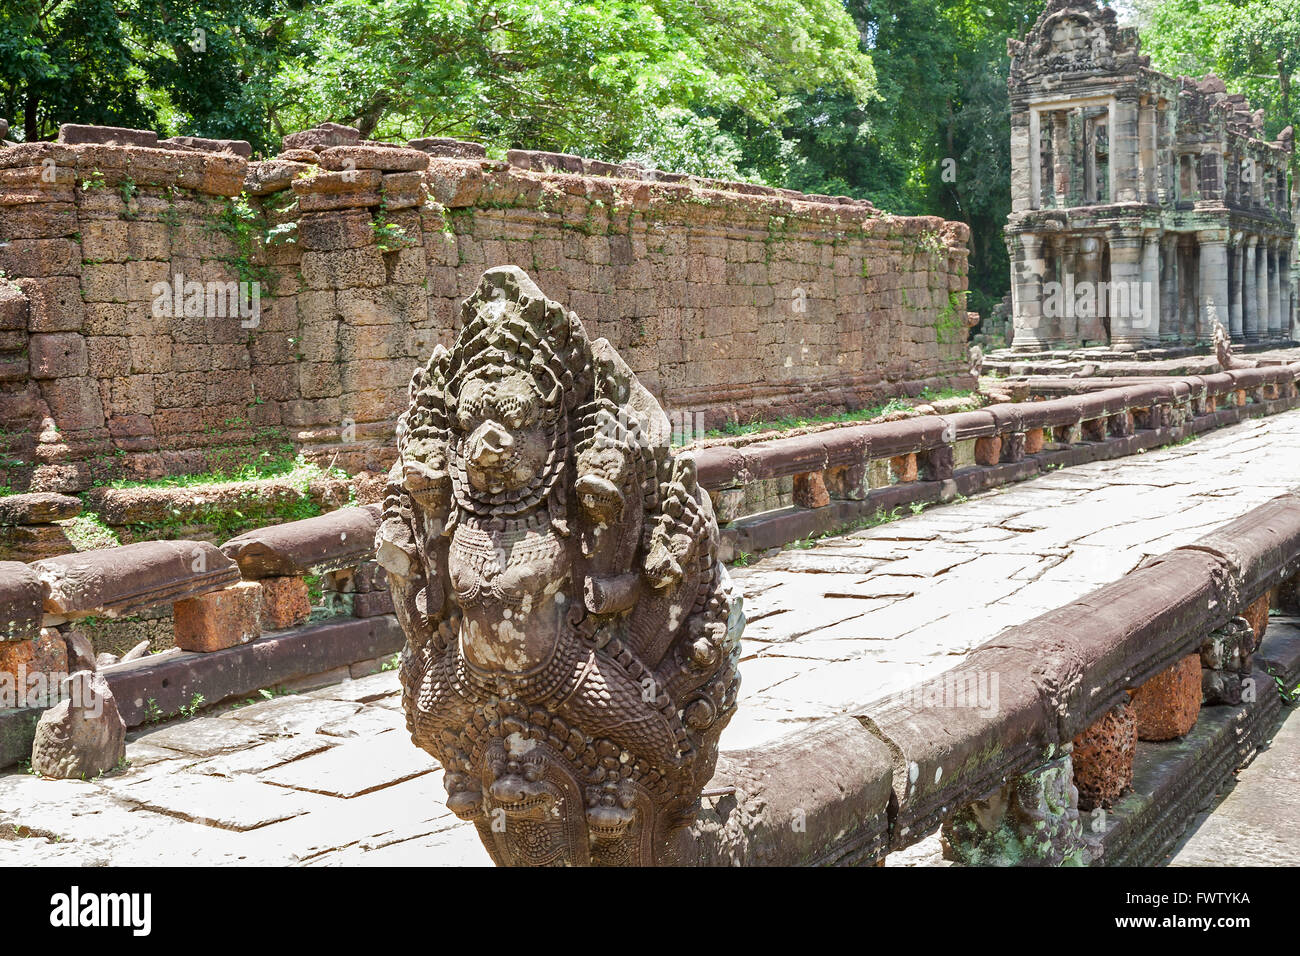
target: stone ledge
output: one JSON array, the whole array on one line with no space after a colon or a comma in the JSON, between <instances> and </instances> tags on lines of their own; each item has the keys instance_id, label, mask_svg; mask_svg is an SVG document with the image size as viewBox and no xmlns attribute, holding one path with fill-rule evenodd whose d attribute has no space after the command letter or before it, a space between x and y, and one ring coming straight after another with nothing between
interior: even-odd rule
<instances>
[{"instance_id":1,"label":"stone ledge","mask_svg":"<svg viewBox=\"0 0 1300 956\"><path fill-rule=\"evenodd\" d=\"M153 700L163 714L173 714L189 704L194 694L202 694L207 705L359 662L389 656L400 650L405 639L393 615L363 619L339 618L283 632L272 634L242 645L207 653L175 653L155 662L148 658L107 669L105 673L128 728L145 722L148 701Z\"/></svg>"}]
</instances>

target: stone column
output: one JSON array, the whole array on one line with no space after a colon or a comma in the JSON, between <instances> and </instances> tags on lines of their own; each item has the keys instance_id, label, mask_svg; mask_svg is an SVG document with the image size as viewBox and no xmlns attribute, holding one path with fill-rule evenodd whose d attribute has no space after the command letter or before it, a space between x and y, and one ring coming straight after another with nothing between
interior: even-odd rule
<instances>
[{"instance_id":1,"label":"stone column","mask_svg":"<svg viewBox=\"0 0 1300 956\"><path fill-rule=\"evenodd\" d=\"M1230 237L1228 254L1229 272L1229 313L1230 319L1229 334L1232 341L1239 341L1243 336L1242 313L1241 262L1242 256L1242 233L1235 233Z\"/></svg>"},{"instance_id":2,"label":"stone column","mask_svg":"<svg viewBox=\"0 0 1300 956\"><path fill-rule=\"evenodd\" d=\"M1029 209L1041 209L1043 202L1042 191L1041 148L1041 115L1037 110L1031 109L1028 113L1028 147L1030 191L1029 196Z\"/></svg>"},{"instance_id":3,"label":"stone column","mask_svg":"<svg viewBox=\"0 0 1300 956\"><path fill-rule=\"evenodd\" d=\"M1012 349L1031 350L1041 350L1046 346L1042 337L1042 288L1045 266L1043 256L1043 237L1032 233L1018 233L1013 238L1013 336L1011 344Z\"/></svg>"},{"instance_id":4,"label":"stone column","mask_svg":"<svg viewBox=\"0 0 1300 956\"><path fill-rule=\"evenodd\" d=\"M1282 307L1280 293L1281 266L1278 241L1274 240L1269 242L1267 259L1269 299L1269 305L1268 338L1276 340L1283 338L1283 328Z\"/></svg>"},{"instance_id":5,"label":"stone column","mask_svg":"<svg viewBox=\"0 0 1300 956\"><path fill-rule=\"evenodd\" d=\"M1079 343L1079 318L1075 310L1076 287L1079 278L1076 270L1077 254L1077 242L1073 237L1057 236L1052 239L1053 258L1057 266L1053 278L1062 284L1062 306L1059 316L1045 318L1045 324L1050 335L1051 344L1058 347L1075 348Z\"/></svg>"},{"instance_id":6,"label":"stone column","mask_svg":"<svg viewBox=\"0 0 1300 956\"><path fill-rule=\"evenodd\" d=\"M1143 202L1158 203L1158 163L1157 132L1158 120L1157 109L1154 97L1144 97L1140 107L1139 120L1139 165L1141 173L1141 198Z\"/></svg>"},{"instance_id":7,"label":"stone column","mask_svg":"<svg viewBox=\"0 0 1300 956\"><path fill-rule=\"evenodd\" d=\"M1225 230L1205 230L1197 233L1200 249L1201 310L1196 338L1199 343L1210 343L1213 339L1213 325L1217 321L1227 327L1230 322L1228 307L1228 283L1226 246L1227 234Z\"/></svg>"},{"instance_id":8,"label":"stone column","mask_svg":"<svg viewBox=\"0 0 1300 956\"><path fill-rule=\"evenodd\" d=\"M1138 104L1135 96L1116 99L1111 121L1112 129L1110 148L1110 159L1115 187L1112 202L1140 202L1138 159Z\"/></svg>"},{"instance_id":9,"label":"stone column","mask_svg":"<svg viewBox=\"0 0 1300 956\"><path fill-rule=\"evenodd\" d=\"M1258 342L1261 337L1258 286L1256 279L1256 249L1259 237L1248 235L1243 238L1244 250L1242 281L1244 293L1243 302L1243 327L1244 337L1247 342Z\"/></svg>"},{"instance_id":10,"label":"stone column","mask_svg":"<svg viewBox=\"0 0 1300 956\"><path fill-rule=\"evenodd\" d=\"M1268 240L1263 237L1258 237L1255 280L1257 286L1258 308L1257 330L1259 339L1268 338L1270 309L1269 298Z\"/></svg>"},{"instance_id":11,"label":"stone column","mask_svg":"<svg viewBox=\"0 0 1300 956\"><path fill-rule=\"evenodd\" d=\"M1033 164L1031 160L1029 112L1020 112L1011 117L1010 155L1011 159L1011 199L1013 212L1023 212L1034 208L1031 178Z\"/></svg>"},{"instance_id":12,"label":"stone column","mask_svg":"<svg viewBox=\"0 0 1300 956\"><path fill-rule=\"evenodd\" d=\"M1291 270L1291 245L1290 241L1284 241L1282 245L1279 259L1280 285L1279 290L1281 301L1281 331L1284 338L1289 339L1293 338L1293 323L1292 312L1294 297L1294 288Z\"/></svg>"},{"instance_id":13,"label":"stone column","mask_svg":"<svg viewBox=\"0 0 1300 956\"><path fill-rule=\"evenodd\" d=\"M1140 234L1123 233L1110 237L1109 311L1111 332L1110 347L1117 350L1135 350L1143 347L1145 319L1143 312L1141 263L1143 240Z\"/></svg>"},{"instance_id":14,"label":"stone column","mask_svg":"<svg viewBox=\"0 0 1300 956\"><path fill-rule=\"evenodd\" d=\"M1165 343L1177 343L1179 338L1180 315L1181 305L1179 290L1178 255L1178 236L1174 234L1164 234L1162 241L1162 282L1161 299L1162 315L1160 329L1160 340Z\"/></svg>"},{"instance_id":15,"label":"stone column","mask_svg":"<svg viewBox=\"0 0 1300 956\"><path fill-rule=\"evenodd\" d=\"M1077 250L1078 273L1076 277L1076 283L1090 283L1095 293L1097 284L1101 281L1102 239L1097 236L1090 235L1081 237L1077 241ZM1102 314L1102 304L1094 293L1091 306L1076 313L1076 341L1081 343L1087 341L1095 343L1105 340L1105 330L1100 318Z\"/></svg>"},{"instance_id":16,"label":"stone column","mask_svg":"<svg viewBox=\"0 0 1300 956\"><path fill-rule=\"evenodd\" d=\"M1071 154L1069 131L1069 113L1064 110L1057 110L1050 113L1052 142L1053 178L1053 207L1064 208L1068 206L1071 187Z\"/></svg>"},{"instance_id":17,"label":"stone column","mask_svg":"<svg viewBox=\"0 0 1300 956\"><path fill-rule=\"evenodd\" d=\"M1161 247L1162 235L1158 230L1147 234L1143 248L1143 254L1141 266L1141 299L1143 318L1142 336L1144 344L1154 347L1160 343L1161 315Z\"/></svg>"}]
</instances>

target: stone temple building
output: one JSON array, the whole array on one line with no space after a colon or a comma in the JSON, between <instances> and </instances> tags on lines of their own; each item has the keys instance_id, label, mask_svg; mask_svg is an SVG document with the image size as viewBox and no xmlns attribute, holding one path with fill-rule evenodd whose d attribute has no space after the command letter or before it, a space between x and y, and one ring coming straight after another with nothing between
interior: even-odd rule
<instances>
[{"instance_id":1,"label":"stone temple building","mask_svg":"<svg viewBox=\"0 0 1300 956\"><path fill-rule=\"evenodd\" d=\"M1294 145L1290 126L1272 143L1263 138L1262 110L1252 113L1244 97L1227 93L1219 77L1173 78L1152 69L1140 50L1136 29L1117 27L1115 11L1088 0L1051 0L1024 41L1009 40L1011 121L1012 210L1005 232L1012 258L1012 350L1035 351L1097 346L1120 352L1173 349L1211 342L1216 320L1239 342L1285 341L1292 337L1294 297L1294 231L1286 177Z\"/></svg>"}]
</instances>

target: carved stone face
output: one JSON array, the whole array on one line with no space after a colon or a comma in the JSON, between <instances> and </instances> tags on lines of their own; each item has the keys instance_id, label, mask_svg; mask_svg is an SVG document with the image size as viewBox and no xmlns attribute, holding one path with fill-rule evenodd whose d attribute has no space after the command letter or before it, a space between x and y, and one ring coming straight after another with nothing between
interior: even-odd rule
<instances>
[{"instance_id":1,"label":"carved stone face","mask_svg":"<svg viewBox=\"0 0 1300 956\"><path fill-rule=\"evenodd\" d=\"M543 420L540 396L531 376L515 369L485 369L465 383L460 394L457 411L457 427L465 437L462 445L468 479L477 491L494 494L520 489L529 485L542 469L550 447L548 431Z\"/></svg>"}]
</instances>

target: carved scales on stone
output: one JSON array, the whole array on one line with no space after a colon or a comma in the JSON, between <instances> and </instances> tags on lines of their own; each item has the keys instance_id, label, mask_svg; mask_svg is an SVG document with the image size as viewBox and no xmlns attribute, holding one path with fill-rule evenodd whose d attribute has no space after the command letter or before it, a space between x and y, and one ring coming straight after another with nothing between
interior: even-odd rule
<instances>
[{"instance_id":1,"label":"carved scales on stone","mask_svg":"<svg viewBox=\"0 0 1300 956\"><path fill-rule=\"evenodd\" d=\"M668 418L605 339L590 341L576 315L548 299L518 267L490 269L463 308L463 326L451 351L440 346L411 380L410 405L398 424L398 460L391 472L377 547L407 639L400 672L411 739L444 765L449 808L474 825L498 865L669 864L672 835L694 818L700 792L715 768L719 736L735 710L739 637L745 621L725 568L717 559L718 530L708 496L698 485L692 456L670 454Z\"/></svg>"}]
</instances>

